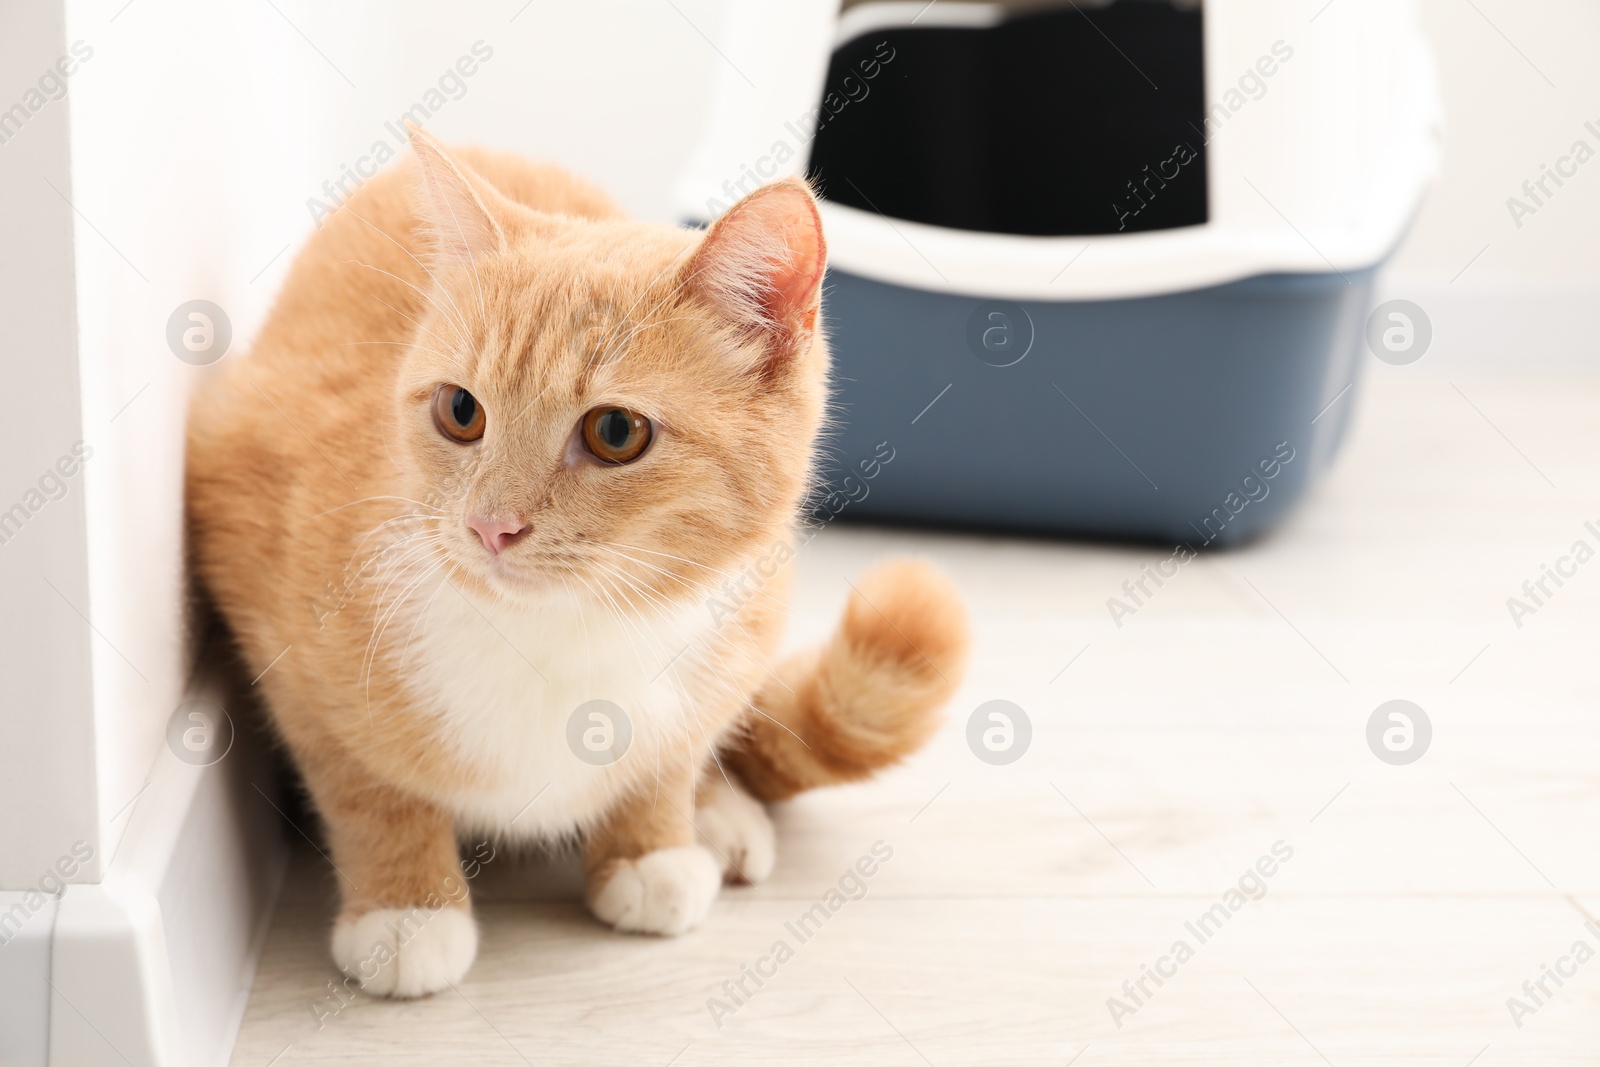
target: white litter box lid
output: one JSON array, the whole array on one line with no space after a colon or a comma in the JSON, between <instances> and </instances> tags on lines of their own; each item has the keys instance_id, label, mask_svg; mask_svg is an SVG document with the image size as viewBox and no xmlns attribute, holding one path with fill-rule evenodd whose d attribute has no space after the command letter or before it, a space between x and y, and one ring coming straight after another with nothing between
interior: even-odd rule
<instances>
[{"instance_id":1,"label":"white litter box lid","mask_svg":"<svg viewBox=\"0 0 1600 1067\"><path fill-rule=\"evenodd\" d=\"M831 265L859 275L927 290L1028 299L1102 299L1189 290L1271 272L1343 273L1376 265L1396 246L1437 169L1442 118L1436 71L1412 0L1205 0L1203 20L1210 220L1203 225L1127 234L1045 237L985 233L923 224L825 202L822 208ZM990 25L1005 15L1001 5L947 0L868 0L839 15L839 0L732 0L718 47L724 59L706 130L677 186L677 206L685 219L710 220L759 183L805 172L830 57L837 44L885 26ZM1271 77L1256 72L1263 57L1270 57Z\"/></svg>"}]
</instances>

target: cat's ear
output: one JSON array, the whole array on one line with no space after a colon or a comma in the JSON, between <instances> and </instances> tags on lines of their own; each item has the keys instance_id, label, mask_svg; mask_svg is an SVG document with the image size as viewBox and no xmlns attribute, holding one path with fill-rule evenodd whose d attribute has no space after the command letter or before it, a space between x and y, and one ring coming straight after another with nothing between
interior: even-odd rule
<instances>
[{"instance_id":1,"label":"cat's ear","mask_svg":"<svg viewBox=\"0 0 1600 1067\"><path fill-rule=\"evenodd\" d=\"M765 338L771 367L801 355L815 330L827 251L817 204L806 184L796 177L764 186L737 203L712 226L687 268L689 283L714 308L741 328Z\"/></svg>"},{"instance_id":2,"label":"cat's ear","mask_svg":"<svg viewBox=\"0 0 1600 1067\"><path fill-rule=\"evenodd\" d=\"M408 124L411 144L420 162L421 179L418 191L422 218L432 238L434 255L444 262L468 265L503 248L507 240L502 220L508 213L508 203L492 186L453 159L433 136L414 124Z\"/></svg>"}]
</instances>

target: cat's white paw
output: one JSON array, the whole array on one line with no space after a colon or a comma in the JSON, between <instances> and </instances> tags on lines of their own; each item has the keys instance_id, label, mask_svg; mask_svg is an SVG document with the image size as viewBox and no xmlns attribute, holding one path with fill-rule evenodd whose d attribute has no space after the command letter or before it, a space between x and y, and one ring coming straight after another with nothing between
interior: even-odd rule
<instances>
[{"instance_id":1,"label":"cat's white paw","mask_svg":"<svg viewBox=\"0 0 1600 1067\"><path fill-rule=\"evenodd\" d=\"M721 885L721 866L717 858L705 848L696 845L656 850L637 859L620 861L606 884L590 897L590 906L596 917L621 931L673 935L680 934L699 924L707 915Z\"/></svg>"},{"instance_id":2,"label":"cat's white paw","mask_svg":"<svg viewBox=\"0 0 1600 1067\"><path fill-rule=\"evenodd\" d=\"M333 960L342 970L360 980L363 990L373 995L408 998L438 992L463 977L475 959L479 935L471 915L458 907L446 907L434 912L420 906L412 910L377 909L352 920L341 918L334 927L332 946Z\"/></svg>"},{"instance_id":3,"label":"cat's white paw","mask_svg":"<svg viewBox=\"0 0 1600 1067\"><path fill-rule=\"evenodd\" d=\"M764 806L745 792L719 781L710 801L696 810L695 828L723 864L725 878L730 882L759 883L771 874L775 864L775 832Z\"/></svg>"}]
</instances>

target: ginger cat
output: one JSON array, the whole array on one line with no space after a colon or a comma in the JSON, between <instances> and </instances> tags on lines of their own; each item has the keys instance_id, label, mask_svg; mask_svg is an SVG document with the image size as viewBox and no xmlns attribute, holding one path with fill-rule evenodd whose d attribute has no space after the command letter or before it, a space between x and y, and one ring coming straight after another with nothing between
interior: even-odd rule
<instances>
[{"instance_id":1,"label":"ginger cat","mask_svg":"<svg viewBox=\"0 0 1600 1067\"><path fill-rule=\"evenodd\" d=\"M195 396L189 428L187 502L192 555L203 584L228 621L322 818L343 899L332 937L333 959L377 995L417 996L448 987L471 967L478 941L458 854L457 832L516 841L581 840L590 910L620 930L676 935L704 920L723 881L759 882L774 867L773 831L762 804L816 786L862 778L910 753L928 737L965 664L966 615L950 583L924 562L893 561L861 580L830 643L773 666L789 588L789 534L811 485L829 364L819 313L826 247L811 192L792 178L756 190L706 232L627 221L603 194L556 169L478 150L448 151L416 129L412 156L366 184L309 240L248 357L231 361ZM763 577L726 612L726 578L749 568Z\"/></svg>"}]
</instances>

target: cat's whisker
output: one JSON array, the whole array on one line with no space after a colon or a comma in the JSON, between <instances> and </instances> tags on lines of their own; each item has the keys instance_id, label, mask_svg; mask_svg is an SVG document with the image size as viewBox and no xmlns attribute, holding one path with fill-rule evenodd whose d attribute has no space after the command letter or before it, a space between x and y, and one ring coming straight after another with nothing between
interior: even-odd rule
<instances>
[{"instance_id":1,"label":"cat's whisker","mask_svg":"<svg viewBox=\"0 0 1600 1067\"><path fill-rule=\"evenodd\" d=\"M388 609L391 603L388 597L390 589L398 582L404 579L418 563L443 555L436 550L442 546L437 539L427 535L419 535L395 546L396 558L390 559L381 555L368 580L369 586L373 590L369 602L369 615L375 612L380 614Z\"/></svg>"},{"instance_id":2,"label":"cat's whisker","mask_svg":"<svg viewBox=\"0 0 1600 1067\"><path fill-rule=\"evenodd\" d=\"M358 584L370 587L375 583L381 583L385 575L391 572L395 561L391 557L416 545L421 539L433 536L425 531L401 539L375 552L367 553L359 546L347 562L343 572L343 588L348 591ZM372 606L369 602L369 613Z\"/></svg>"},{"instance_id":3,"label":"cat's whisker","mask_svg":"<svg viewBox=\"0 0 1600 1067\"><path fill-rule=\"evenodd\" d=\"M790 689L776 673L771 664L764 656L758 655L759 648L746 648L741 642L724 637L715 641L715 649L730 650L741 655L770 676L783 688ZM697 651L697 656L709 670L717 670L700 655L700 651L707 650L717 636L717 630L699 632L689 646ZM736 619L731 619L753 646L757 640L743 624ZM730 675L734 673L725 656L718 656L722 671Z\"/></svg>"},{"instance_id":4,"label":"cat's whisker","mask_svg":"<svg viewBox=\"0 0 1600 1067\"><path fill-rule=\"evenodd\" d=\"M619 568L608 568L621 577L643 598L651 605L655 607L664 621L671 621L675 612L681 610L684 605L679 602L675 602L659 591L650 589L647 584ZM643 563L624 555L617 553L621 558L637 563ZM690 589L698 591L698 587L683 583ZM606 566L596 561L595 565ZM668 576L680 581L674 576Z\"/></svg>"},{"instance_id":5,"label":"cat's whisker","mask_svg":"<svg viewBox=\"0 0 1600 1067\"><path fill-rule=\"evenodd\" d=\"M600 575L596 575L597 584L595 588L603 599L614 620L624 627L624 633L628 640L636 661L642 669L647 669L645 657L641 653L638 645L634 640L634 634L637 630L632 621L622 609L608 588L609 582Z\"/></svg>"},{"instance_id":6,"label":"cat's whisker","mask_svg":"<svg viewBox=\"0 0 1600 1067\"><path fill-rule=\"evenodd\" d=\"M403 245L390 234L378 227L354 210L347 203L342 207L353 217L367 226L404 253L426 274L433 283L435 287L443 291L440 279L429 267L408 248ZM454 304L454 300L446 290L444 294ZM457 304L456 309L459 315L460 310ZM464 319L464 314L460 316Z\"/></svg>"},{"instance_id":7,"label":"cat's whisker","mask_svg":"<svg viewBox=\"0 0 1600 1067\"><path fill-rule=\"evenodd\" d=\"M749 658L786 690L792 690L775 671L769 661L764 657L757 656L737 642L729 642L729 645ZM780 612L786 616L790 613L783 604L760 589L755 595L764 596L775 604ZM647 562L635 559L619 551L612 549L615 554L634 563L660 570ZM749 630L735 615L729 618L747 637L751 637ZM665 571L660 572L679 581L687 587L698 588ZM593 541L588 541L596 546L610 548L610 543Z\"/></svg>"},{"instance_id":8,"label":"cat's whisker","mask_svg":"<svg viewBox=\"0 0 1600 1067\"><path fill-rule=\"evenodd\" d=\"M648 330L665 326L675 322L688 321L693 321L694 316L685 315L652 321L642 321L633 326L628 333L614 344L614 357L619 360L629 345L640 335ZM613 360L613 356L609 355L598 363L600 367L608 366Z\"/></svg>"},{"instance_id":9,"label":"cat's whisker","mask_svg":"<svg viewBox=\"0 0 1600 1067\"><path fill-rule=\"evenodd\" d=\"M395 528L399 528L398 539L392 541L373 555L379 555L418 536L440 533L441 516L415 512L408 512L380 522L353 540L356 550L352 555L359 555L373 538L386 532L393 533Z\"/></svg>"},{"instance_id":10,"label":"cat's whisker","mask_svg":"<svg viewBox=\"0 0 1600 1067\"><path fill-rule=\"evenodd\" d=\"M626 549L664 557L709 571L721 577L727 577L725 573L703 564L673 554L629 544L584 538L582 542L588 544L602 545L613 548Z\"/></svg>"},{"instance_id":11,"label":"cat's whisker","mask_svg":"<svg viewBox=\"0 0 1600 1067\"><path fill-rule=\"evenodd\" d=\"M373 610L376 612L362 657L360 676L364 686L369 722L372 716L371 697L370 689L373 670L376 664L379 643L384 625L390 614L397 606L397 600L377 606L375 601Z\"/></svg>"},{"instance_id":12,"label":"cat's whisker","mask_svg":"<svg viewBox=\"0 0 1600 1067\"><path fill-rule=\"evenodd\" d=\"M418 612L411 629L408 633L406 644L401 656L402 661L409 660L412 646L419 626L425 618L434 600L448 582L441 581L435 587L433 591ZM436 569L442 569L445 563L441 561L436 565Z\"/></svg>"},{"instance_id":13,"label":"cat's whisker","mask_svg":"<svg viewBox=\"0 0 1600 1067\"><path fill-rule=\"evenodd\" d=\"M677 254L664 266L641 288L638 296L618 320L618 327L627 321L640 304L649 297L656 284L678 265L679 261L689 254L693 246L687 246ZM596 364L597 356L609 361L611 342L609 338L602 338L605 344L597 347L596 354L591 356L584 370L591 371ZM668 297L662 297L643 318L647 319Z\"/></svg>"},{"instance_id":14,"label":"cat's whisker","mask_svg":"<svg viewBox=\"0 0 1600 1067\"><path fill-rule=\"evenodd\" d=\"M641 316L641 320L648 320L651 316L695 279L704 271L703 267L688 273L670 290L657 301L645 315ZM664 270L649 284L654 285L655 281L666 271ZM608 351L605 359L610 360L611 355ZM686 249L684 253L680 253L680 255L688 253Z\"/></svg>"},{"instance_id":15,"label":"cat's whisker","mask_svg":"<svg viewBox=\"0 0 1600 1067\"><path fill-rule=\"evenodd\" d=\"M451 310L444 307L435 300L430 292L423 289L412 282L375 265L356 260L344 260L342 262L369 269L386 276L410 288L438 313L447 319L458 332L457 341L464 344L472 335L464 319L457 320ZM436 282L433 291L442 291Z\"/></svg>"},{"instance_id":16,"label":"cat's whisker","mask_svg":"<svg viewBox=\"0 0 1600 1067\"><path fill-rule=\"evenodd\" d=\"M758 655L759 649L753 651L737 641L728 641L727 646L744 656L757 666L782 688L792 693L792 688L785 682L765 656ZM754 640L747 627L736 618L728 619L743 632L747 639Z\"/></svg>"},{"instance_id":17,"label":"cat's whisker","mask_svg":"<svg viewBox=\"0 0 1600 1067\"><path fill-rule=\"evenodd\" d=\"M446 347L450 347L451 341L460 342L465 340L459 336L455 338L438 338L438 334L422 326L422 321L412 317L396 307L388 301L380 296L374 296L373 300L395 313L417 328L419 333L444 342ZM450 326L451 330L458 331L458 335L461 330L456 323L450 322L450 318L445 317L446 325ZM353 261L349 261L356 266L366 266L366 264L357 264ZM379 267L373 267L374 271Z\"/></svg>"},{"instance_id":18,"label":"cat's whisker","mask_svg":"<svg viewBox=\"0 0 1600 1067\"><path fill-rule=\"evenodd\" d=\"M698 644L700 637L690 641L676 654L665 669L670 669L681 695L687 695L688 687L679 674L676 665L683 655L690 654L706 668L706 672L703 676L719 685L744 704L764 717L771 718L748 703L743 697L740 690L735 689L724 676L724 672L730 673L725 662L720 670L708 660ZM706 743L713 760L727 780L727 775L716 753L715 745L705 734L704 729L697 718L690 716ZM773 676L786 690L790 687L774 674ZM753 662L767 669L759 660L751 657ZM790 728L773 720L778 725L786 730ZM797 740L802 740L795 734ZM729 785L733 786L730 779Z\"/></svg>"},{"instance_id":19,"label":"cat's whisker","mask_svg":"<svg viewBox=\"0 0 1600 1067\"><path fill-rule=\"evenodd\" d=\"M588 578L582 573L576 570L564 570L560 576L562 585L568 594L583 631L585 648L589 662L593 662L593 640L589 628L589 613L585 608L598 602L598 598ZM652 744L658 784L661 775L660 760L661 741L654 738ZM583 587L583 595L581 598L575 583Z\"/></svg>"},{"instance_id":20,"label":"cat's whisker","mask_svg":"<svg viewBox=\"0 0 1600 1067\"><path fill-rule=\"evenodd\" d=\"M373 671L381 651L382 637L390 622L404 604L409 594L434 575L443 564L435 562L410 584L374 632L371 645L372 651L367 660L364 684L364 689L369 718L369 725L373 725L371 698L371 686Z\"/></svg>"},{"instance_id":21,"label":"cat's whisker","mask_svg":"<svg viewBox=\"0 0 1600 1067\"><path fill-rule=\"evenodd\" d=\"M586 538L579 538L580 543L616 550L629 550L667 558L707 572L713 578L726 578L731 576L728 572L672 554L644 548L638 546Z\"/></svg>"},{"instance_id":22,"label":"cat's whisker","mask_svg":"<svg viewBox=\"0 0 1600 1067\"><path fill-rule=\"evenodd\" d=\"M416 568L427 564L440 562L438 555L430 545L424 545L416 548L403 559L396 562L384 571L380 580L381 584L373 598L376 609L381 612L389 612L396 601L389 599L392 590L397 586L409 581Z\"/></svg>"},{"instance_id":23,"label":"cat's whisker","mask_svg":"<svg viewBox=\"0 0 1600 1067\"><path fill-rule=\"evenodd\" d=\"M690 592L695 593L705 592L706 587L702 583L693 581L664 568L643 560L638 559L620 550L594 542L590 542L611 555L637 565L645 567L652 571L677 583Z\"/></svg>"},{"instance_id":24,"label":"cat's whisker","mask_svg":"<svg viewBox=\"0 0 1600 1067\"><path fill-rule=\"evenodd\" d=\"M371 591L371 607L378 608L385 603L384 598L395 575L404 571L415 560L433 552L438 543L430 534L415 534L369 556L357 572Z\"/></svg>"},{"instance_id":25,"label":"cat's whisker","mask_svg":"<svg viewBox=\"0 0 1600 1067\"><path fill-rule=\"evenodd\" d=\"M735 787L716 751L715 745L707 734L698 716L692 714L686 705L691 689L683 680L677 665L684 654L692 652L710 670L712 679L721 682L720 676L703 659L691 640L683 649L674 653L662 670L672 676L674 687L680 698L680 720L687 718L699 733L709 755L731 789ZM607 568L608 572L616 573L627 581L626 576Z\"/></svg>"},{"instance_id":26,"label":"cat's whisker","mask_svg":"<svg viewBox=\"0 0 1600 1067\"><path fill-rule=\"evenodd\" d=\"M445 361L454 360L454 356L430 347L418 344L412 341L381 341L372 341L345 342L339 347L352 347L379 346L396 347L426 354Z\"/></svg>"},{"instance_id":27,"label":"cat's whisker","mask_svg":"<svg viewBox=\"0 0 1600 1067\"><path fill-rule=\"evenodd\" d=\"M715 581L709 579L699 583L693 582L642 560L628 555L613 543L590 540L584 542L603 549L619 557L641 566L648 567L678 582L691 592L715 595ZM751 599L759 597L769 602L771 608L789 618L790 613L787 605L759 587L750 595ZM732 579L731 573L716 570L670 554L655 552L654 554L677 560L691 566L700 567L710 572L714 579L719 577L725 581ZM647 552L652 551L634 546L624 546Z\"/></svg>"},{"instance_id":28,"label":"cat's whisker","mask_svg":"<svg viewBox=\"0 0 1600 1067\"><path fill-rule=\"evenodd\" d=\"M792 693L788 683L781 678L765 656L759 656L743 646L737 641L725 641L725 645L731 646L736 651L746 657L770 677L785 689L789 689L790 693ZM746 637L753 641L754 639L745 625L737 617L733 617L732 621ZM646 566L651 566L650 563L646 563L642 560L634 560L623 553L617 552L623 558L628 558L636 563L641 563ZM590 544L608 544L608 542L600 542L590 541ZM758 591L758 595L766 595L766 593ZM643 588L640 592L648 594ZM787 614L787 611L782 611L782 614ZM774 599L768 596L769 601ZM629 584L635 584L631 580ZM779 603L775 599L773 603ZM664 608L666 608L666 603L663 604ZM661 572L666 574L666 570ZM669 577L678 577L673 575ZM682 582L682 579L677 580Z\"/></svg>"},{"instance_id":29,"label":"cat's whisker","mask_svg":"<svg viewBox=\"0 0 1600 1067\"><path fill-rule=\"evenodd\" d=\"M700 717L689 713L688 717L697 729L709 755L730 789L736 789L732 779L723 765L717 752L715 744L706 732Z\"/></svg>"},{"instance_id":30,"label":"cat's whisker","mask_svg":"<svg viewBox=\"0 0 1600 1067\"><path fill-rule=\"evenodd\" d=\"M358 548L352 559L363 558L364 564L359 573L366 574L370 579L377 580L391 571L406 557L421 547L444 544L437 531L421 529L397 537L377 549ZM383 531L373 531L374 536Z\"/></svg>"},{"instance_id":31,"label":"cat's whisker","mask_svg":"<svg viewBox=\"0 0 1600 1067\"><path fill-rule=\"evenodd\" d=\"M768 720L791 735L804 747L810 748L803 738L791 728L762 710L750 701L744 691L736 689L713 671L708 676L729 691L743 707ZM793 692L790 687L784 684L784 688Z\"/></svg>"},{"instance_id":32,"label":"cat's whisker","mask_svg":"<svg viewBox=\"0 0 1600 1067\"><path fill-rule=\"evenodd\" d=\"M430 552L421 551L405 562L387 570L381 579L381 586L372 595L366 618L372 620L374 636L394 610L403 602L403 596L392 596L391 592L397 587L403 587L413 579L417 572L440 564L441 560Z\"/></svg>"},{"instance_id":33,"label":"cat's whisker","mask_svg":"<svg viewBox=\"0 0 1600 1067\"><path fill-rule=\"evenodd\" d=\"M404 605L409 595L443 565L442 561L436 560L421 575L409 583L388 609L375 627L369 646L370 651L366 663L365 692L370 717L371 707L371 686L372 672L381 646L382 636L390 621Z\"/></svg>"},{"instance_id":34,"label":"cat's whisker","mask_svg":"<svg viewBox=\"0 0 1600 1067\"><path fill-rule=\"evenodd\" d=\"M383 500L388 501L401 501L432 510L441 510L431 505L400 495L381 494L362 498L339 505L314 514L318 518L364 503Z\"/></svg>"},{"instance_id":35,"label":"cat's whisker","mask_svg":"<svg viewBox=\"0 0 1600 1067\"><path fill-rule=\"evenodd\" d=\"M595 366L609 366L622 355L622 351L638 334L654 325L665 325L670 322L684 322L694 317L685 314L651 323L651 317L689 281L687 277L658 300L629 329L627 336L616 338L619 330L629 322L629 318L640 303L650 296L652 286L671 268L677 266L677 257L655 276L625 313L611 329L605 343L590 360L586 368L587 373L594 371Z\"/></svg>"},{"instance_id":36,"label":"cat's whisker","mask_svg":"<svg viewBox=\"0 0 1600 1067\"><path fill-rule=\"evenodd\" d=\"M425 351L436 351L432 348L416 343L422 338L442 340L448 348L453 341L457 346L470 346L470 338L459 337L459 329L452 324L452 328L457 330L458 334L457 338L437 338L429 326L389 303L380 297L374 296L373 299L413 325L415 329L414 339L409 343L412 347Z\"/></svg>"},{"instance_id":37,"label":"cat's whisker","mask_svg":"<svg viewBox=\"0 0 1600 1067\"><path fill-rule=\"evenodd\" d=\"M693 687L684 679L682 655L689 650L693 639L684 639L680 633L679 637L684 643L675 649L663 644L659 638L653 643L653 652L658 664L657 677L666 676L677 699L676 714L680 726L688 719L693 717L691 706ZM640 632L647 645L652 644L648 630Z\"/></svg>"},{"instance_id":38,"label":"cat's whisker","mask_svg":"<svg viewBox=\"0 0 1600 1067\"><path fill-rule=\"evenodd\" d=\"M623 600L635 608L635 615L645 614L637 609L641 606L632 602L635 597L643 600L643 607L651 609L653 613L658 613L663 621L670 621L671 606L643 587L631 576L621 569L596 561L596 565L615 580L622 582L634 597L623 596ZM621 587L617 587L618 594L622 593ZM636 621L630 617L630 622Z\"/></svg>"},{"instance_id":39,"label":"cat's whisker","mask_svg":"<svg viewBox=\"0 0 1600 1067\"><path fill-rule=\"evenodd\" d=\"M455 206L446 200L445 205L449 212L462 248L466 253L470 269L469 275L477 296L480 312L486 321L488 316L480 283L478 264L472 241L468 240L465 229L456 213ZM435 276L435 283L438 284L438 280Z\"/></svg>"},{"instance_id":40,"label":"cat's whisker","mask_svg":"<svg viewBox=\"0 0 1600 1067\"><path fill-rule=\"evenodd\" d=\"M400 541L390 543L390 547L416 536L440 532L440 516L412 512L391 518L373 527L354 542L359 547L363 547L373 537L397 527L409 531L402 536Z\"/></svg>"}]
</instances>

